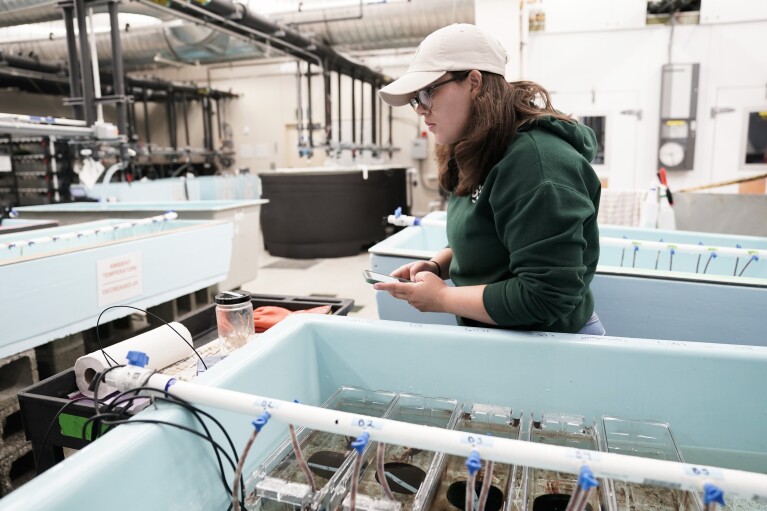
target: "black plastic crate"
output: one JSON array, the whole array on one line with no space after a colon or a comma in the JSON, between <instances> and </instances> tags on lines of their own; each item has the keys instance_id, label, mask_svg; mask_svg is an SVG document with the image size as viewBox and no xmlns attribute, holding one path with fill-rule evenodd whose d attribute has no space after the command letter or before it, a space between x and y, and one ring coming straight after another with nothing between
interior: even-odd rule
<instances>
[{"instance_id":1,"label":"black plastic crate","mask_svg":"<svg viewBox=\"0 0 767 511\"><path fill-rule=\"evenodd\" d=\"M41 473L64 459L63 448L80 449L90 442L83 439L72 430L77 424L81 425L88 418L94 415L94 408L83 403L77 402L68 405L62 414L56 417L57 413L70 401L67 396L78 390L76 385L74 369L70 368L24 389L18 396L26 438L32 443L33 452L37 463L37 474ZM49 426L51 430L44 447L43 442ZM57 420L58 424L51 427L52 420Z\"/></svg>"},{"instance_id":2,"label":"black plastic crate","mask_svg":"<svg viewBox=\"0 0 767 511\"><path fill-rule=\"evenodd\" d=\"M80 449L91 441L82 439L78 433L83 422L94 415L94 408L78 402L69 404L60 416L56 417L57 413L70 401L67 396L77 391L74 369L70 368L24 389L18 396L26 437L32 443L33 453L38 463L37 474L41 473L64 459L63 448ZM280 306L292 311L303 310L325 305L330 305L332 315L348 315L355 302L350 299L337 299L329 297L311 297L252 294L252 302L254 309L263 306ZM215 319L215 304L209 304L176 320L184 325L191 333L196 348L218 337ZM60 424L52 426L44 447L43 441L50 425L55 419Z\"/></svg>"},{"instance_id":3,"label":"black plastic crate","mask_svg":"<svg viewBox=\"0 0 767 511\"><path fill-rule=\"evenodd\" d=\"M331 314L345 316L352 310L355 302L351 299L338 299L330 297L320 297L252 294L251 299L254 310L262 306L277 306L293 311L304 310L325 305L331 306ZM217 338L217 332L215 314L215 304L213 303L185 315L178 319L191 333L196 347L203 345Z\"/></svg>"}]
</instances>

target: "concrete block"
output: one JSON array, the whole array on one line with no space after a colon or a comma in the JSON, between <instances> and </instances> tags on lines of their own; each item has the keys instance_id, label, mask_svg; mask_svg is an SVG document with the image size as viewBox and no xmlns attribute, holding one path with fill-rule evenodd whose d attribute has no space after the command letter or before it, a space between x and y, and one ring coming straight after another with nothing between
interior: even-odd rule
<instances>
[{"instance_id":1,"label":"concrete block","mask_svg":"<svg viewBox=\"0 0 767 511\"><path fill-rule=\"evenodd\" d=\"M29 350L1 359L0 360L0 409L4 408L9 402L17 404L16 397L19 391L39 381L39 375L37 367L36 355L34 350Z\"/></svg>"},{"instance_id":2,"label":"concrete block","mask_svg":"<svg viewBox=\"0 0 767 511\"><path fill-rule=\"evenodd\" d=\"M82 333L78 333L63 338L52 341L35 349L39 378L45 379L60 372L68 369L74 366L76 360L80 357L86 354L84 341Z\"/></svg>"},{"instance_id":3,"label":"concrete block","mask_svg":"<svg viewBox=\"0 0 767 511\"><path fill-rule=\"evenodd\" d=\"M6 444L19 439L24 439L24 428L18 401L8 400L3 407L0 407L0 449Z\"/></svg>"},{"instance_id":4,"label":"concrete block","mask_svg":"<svg viewBox=\"0 0 767 511\"><path fill-rule=\"evenodd\" d=\"M23 442L14 442L10 444L4 445L0 448L0 497L6 495L12 491L35 477L36 473L34 465L34 456L32 450L31 443L25 441Z\"/></svg>"}]
</instances>

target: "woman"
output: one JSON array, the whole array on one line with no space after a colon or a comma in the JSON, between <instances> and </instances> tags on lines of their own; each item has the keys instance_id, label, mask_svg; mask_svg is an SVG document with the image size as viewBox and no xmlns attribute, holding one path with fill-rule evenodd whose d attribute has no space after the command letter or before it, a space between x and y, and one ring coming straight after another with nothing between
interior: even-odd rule
<instances>
[{"instance_id":1,"label":"woman","mask_svg":"<svg viewBox=\"0 0 767 511\"><path fill-rule=\"evenodd\" d=\"M440 185L450 192L447 216L448 247L429 260L406 264L391 274L415 283L379 283L374 286L408 302L420 311L454 313L464 325L494 325L502 328L604 335L604 328L594 312L594 299L590 287L599 255L597 216L601 185L589 163L595 155L596 143L593 131L553 109L547 92L534 82L506 82L504 77L507 54L499 42L473 25L457 24L433 32L421 44L406 74L380 90L380 97L391 106L411 105L435 137ZM452 279L456 287L447 286L442 279Z\"/></svg>"}]
</instances>

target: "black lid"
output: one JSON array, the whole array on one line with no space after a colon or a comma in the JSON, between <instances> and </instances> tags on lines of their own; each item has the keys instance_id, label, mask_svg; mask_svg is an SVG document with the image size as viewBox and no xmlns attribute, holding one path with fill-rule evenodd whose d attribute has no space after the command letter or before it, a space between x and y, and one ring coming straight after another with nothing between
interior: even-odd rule
<instances>
[{"instance_id":1,"label":"black lid","mask_svg":"<svg viewBox=\"0 0 767 511\"><path fill-rule=\"evenodd\" d=\"M215 303L220 304L224 304L231 305L249 302L251 298L251 294L249 292L241 290L235 290L233 291L225 291L217 294L214 299Z\"/></svg>"}]
</instances>

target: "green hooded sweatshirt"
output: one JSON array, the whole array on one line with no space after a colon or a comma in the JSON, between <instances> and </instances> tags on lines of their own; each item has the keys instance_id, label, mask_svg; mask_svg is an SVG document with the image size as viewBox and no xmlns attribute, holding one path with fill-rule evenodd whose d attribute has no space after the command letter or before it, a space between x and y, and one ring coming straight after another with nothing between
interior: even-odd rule
<instances>
[{"instance_id":1,"label":"green hooded sweatshirt","mask_svg":"<svg viewBox=\"0 0 767 511\"><path fill-rule=\"evenodd\" d=\"M501 328L575 333L582 328L594 310L594 299L590 287L599 257L599 239L597 216L601 190L600 182L590 164L596 152L596 140L591 128L545 116L514 134L503 158L489 170L483 183L469 196L451 196L448 207L447 230L449 246L454 250L449 275L457 286L486 285L483 295L484 305L489 315ZM460 317L458 321L465 325L486 325Z\"/></svg>"}]
</instances>

